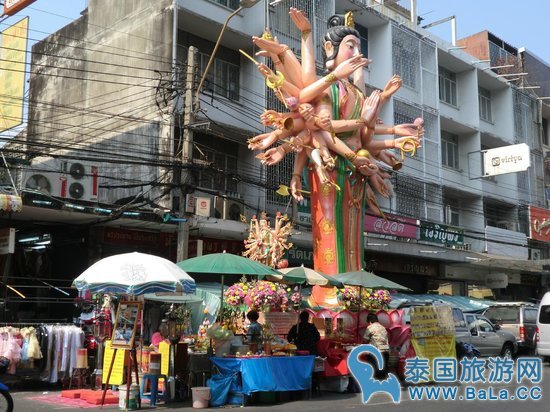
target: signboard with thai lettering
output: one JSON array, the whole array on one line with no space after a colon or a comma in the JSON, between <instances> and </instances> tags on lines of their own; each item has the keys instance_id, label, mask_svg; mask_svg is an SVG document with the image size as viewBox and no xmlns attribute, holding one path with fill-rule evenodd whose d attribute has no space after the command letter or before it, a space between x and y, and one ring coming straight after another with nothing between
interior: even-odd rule
<instances>
[{"instance_id":1,"label":"signboard with thai lettering","mask_svg":"<svg viewBox=\"0 0 550 412\"><path fill-rule=\"evenodd\" d=\"M222 253L223 251L234 254L239 255L244 251L244 245L242 241L210 238L202 237L200 239L194 238L190 239L189 246L188 256L192 257L216 253ZM197 240L202 240L202 245L201 249L200 254L198 254L197 245Z\"/></svg>"},{"instance_id":2,"label":"signboard with thai lettering","mask_svg":"<svg viewBox=\"0 0 550 412\"><path fill-rule=\"evenodd\" d=\"M486 275L485 280L485 285L490 288L493 289L497 289L506 288L508 285L508 278L507 274L503 273L490 273Z\"/></svg>"},{"instance_id":3,"label":"signboard with thai lettering","mask_svg":"<svg viewBox=\"0 0 550 412\"><path fill-rule=\"evenodd\" d=\"M428 222L424 221L420 221L420 227L419 240L428 242L447 245L464 245L464 231L460 229L445 225Z\"/></svg>"},{"instance_id":4,"label":"signboard with thai lettering","mask_svg":"<svg viewBox=\"0 0 550 412\"><path fill-rule=\"evenodd\" d=\"M414 219L406 218L391 214L385 214L386 219L378 216L374 216L367 214L364 221L364 231L371 233L376 233L395 236L399 237L416 239L417 237L418 228L417 221Z\"/></svg>"},{"instance_id":5,"label":"signboard with thai lettering","mask_svg":"<svg viewBox=\"0 0 550 412\"><path fill-rule=\"evenodd\" d=\"M302 224L311 225L311 215L310 200L306 198L303 198L305 199L297 204L298 220L297 224Z\"/></svg>"},{"instance_id":6,"label":"signboard with thai lettering","mask_svg":"<svg viewBox=\"0 0 550 412\"><path fill-rule=\"evenodd\" d=\"M484 167L483 172L483 176L491 176L522 171L527 170L530 166L530 150L528 145L522 142L521 144L513 145L482 151L483 155L483 163Z\"/></svg>"},{"instance_id":7,"label":"signboard with thai lettering","mask_svg":"<svg viewBox=\"0 0 550 412\"><path fill-rule=\"evenodd\" d=\"M3 15L6 15L11 16L36 1L37 0L4 0L4 10Z\"/></svg>"},{"instance_id":8,"label":"signboard with thai lettering","mask_svg":"<svg viewBox=\"0 0 550 412\"><path fill-rule=\"evenodd\" d=\"M306 249L297 247L293 247L287 251L286 257L291 267L303 265L309 267L313 267L313 249Z\"/></svg>"},{"instance_id":9,"label":"signboard with thai lettering","mask_svg":"<svg viewBox=\"0 0 550 412\"><path fill-rule=\"evenodd\" d=\"M529 206L529 221L530 233L529 235L531 239L536 240L547 242L550 242L550 210L538 208L533 206Z\"/></svg>"},{"instance_id":10,"label":"signboard with thai lettering","mask_svg":"<svg viewBox=\"0 0 550 412\"><path fill-rule=\"evenodd\" d=\"M289 330L297 323L298 318L297 313L291 312L265 312L261 314L260 323L268 322L272 325L272 329L274 334L279 336L288 334Z\"/></svg>"}]
</instances>

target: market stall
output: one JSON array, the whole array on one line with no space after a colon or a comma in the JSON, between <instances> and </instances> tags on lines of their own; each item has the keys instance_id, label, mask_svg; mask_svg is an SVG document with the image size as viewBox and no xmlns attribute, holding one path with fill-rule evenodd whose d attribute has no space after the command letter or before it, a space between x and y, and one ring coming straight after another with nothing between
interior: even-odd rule
<instances>
[{"instance_id":1,"label":"market stall","mask_svg":"<svg viewBox=\"0 0 550 412\"><path fill-rule=\"evenodd\" d=\"M229 374L240 373L242 380L242 394L249 395L254 392L263 392L294 391L309 390L311 386L311 381L315 357L313 356L277 356L263 357L258 356L254 357L229 358L217 357L210 358L214 365L219 369L222 374Z\"/></svg>"}]
</instances>

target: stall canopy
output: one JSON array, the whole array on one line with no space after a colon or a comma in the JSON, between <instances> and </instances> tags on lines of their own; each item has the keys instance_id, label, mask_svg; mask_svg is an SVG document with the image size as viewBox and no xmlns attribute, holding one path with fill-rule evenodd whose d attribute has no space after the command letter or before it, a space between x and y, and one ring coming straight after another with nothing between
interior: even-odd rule
<instances>
[{"instance_id":1,"label":"stall canopy","mask_svg":"<svg viewBox=\"0 0 550 412\"><path fill-rule=\"evenodd\" d=\"M378 276L371 272L361 269L361 270L336 274L332 276L345 285L371 289L381 289L401 291L411 291L410 289L404 286L385 278Z\"/></svg>"},{"instance_id":2,"label":"stall canopy","mask_svg":"<svg viewBox=\"0 0 550 412\"><path fill-rule=\"evenodd\" d=\"M211 324L214 323L221 305L219 294L221 286L219 283L211 282L197 283L195 294L177 293L148 293L143 296L145 301L160 302L167 304L185 304L189 309L191 313L191 325L194 332L196 333L204 319L207 317Z\"/></svg>"},{"instance_id":3,"label":"stall canopy","mask_svg":"<svg viewBox=\"0 0 550 412\"><path fill-rule=\"evenodd\" d=\"M392 293L392 300L390 304L390 308L398 308L408 304L422 304L438 302L441 303L447 303L453 307L459 308L464 312L480 312L495 303L494 301L474 298L466 296L456 296L427 294L414 294Z\"/></svg>"}]
</instances>

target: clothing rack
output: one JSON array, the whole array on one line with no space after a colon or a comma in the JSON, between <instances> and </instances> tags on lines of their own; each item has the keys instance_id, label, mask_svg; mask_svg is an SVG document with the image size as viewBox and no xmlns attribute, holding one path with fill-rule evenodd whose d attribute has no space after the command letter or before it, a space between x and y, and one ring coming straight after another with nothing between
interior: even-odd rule
<instances>
[{"instance_id":1,"label":"clothing rack","mask_svg":"<svg viewBox=\"0 0 550 412\"><path fill-rule=\"evenodd\" d=\"M12 326L16 327L21 326L28 326L43 325L47 324L57 326L70 326L72 325L77 326L73 324L75 323L60 323L55 320L51 319L53 320L38 320L34 322L0 322L0 327L5 326Z\"/></svg>"}]
</instances>

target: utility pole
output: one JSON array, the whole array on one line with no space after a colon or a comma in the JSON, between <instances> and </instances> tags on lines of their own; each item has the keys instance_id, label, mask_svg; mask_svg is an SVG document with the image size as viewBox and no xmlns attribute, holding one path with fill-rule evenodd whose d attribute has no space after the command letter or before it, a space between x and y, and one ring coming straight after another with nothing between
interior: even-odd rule
<instances>
[{"instance_id":1,"label":"utility pole","mask_svg":"<svg viewBox=\"0 0 550 412\"><path fill-rule=\"evenodd\" d=\"M195 68L198 54L198 50L194 46L190 46L188 50L188 55L185 79L185 91L183 121L183 140L181 143L181 158L180 187L179 208L180 214L184 213L186 204L186 196L189 186L189 182L192 178L189 167L192 163L193 145L193 131L190 126L194 120L194 111L193 102L195 86ZM177 262L187 259L188 255L189 235L189 221L185 222L181 221L178 223Z\"/></svg>"}]
</instances>

